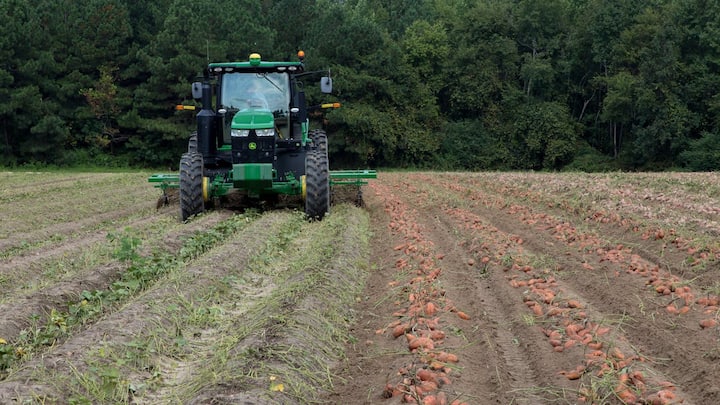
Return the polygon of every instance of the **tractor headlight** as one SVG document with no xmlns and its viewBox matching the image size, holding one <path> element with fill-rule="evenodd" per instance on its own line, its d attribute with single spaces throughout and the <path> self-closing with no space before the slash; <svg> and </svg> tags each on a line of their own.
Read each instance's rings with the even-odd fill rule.
<svg viewBox="0 0 720 405">
<path fill-rule="evenodd" d="M 261 137 L 268 136 L 275 136 L 275 130 L 272 128 L 268 128 L 270 129 L 256 129 L 256 135 Z"/>
<path fill-rule="evenodd" d="M 245 137 L 249 136 L 250 130 L 244 129 L 232 129 L 231 132 L 231 136 L 234 137 Z"/>
</svg>

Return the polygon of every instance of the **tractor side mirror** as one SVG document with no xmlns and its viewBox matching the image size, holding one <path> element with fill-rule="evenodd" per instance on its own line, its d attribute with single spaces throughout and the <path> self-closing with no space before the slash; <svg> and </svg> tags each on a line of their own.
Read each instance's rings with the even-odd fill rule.
<svg viewBox="0 0 720 405">
<path fill-rule="evenodd" d="M 193 82 L 192 85 L 192 95 L 193 99 L 198 100 L 202 99 L 202 83 L 200 82 Z"/>
<path fill-rule="evenodd" d="M 322 77 L 320 82 L 321 86 L 321 92 L 327 94 L 332 93 L 332 78 L 328 76 L 329 77 Z"/>
</svg>

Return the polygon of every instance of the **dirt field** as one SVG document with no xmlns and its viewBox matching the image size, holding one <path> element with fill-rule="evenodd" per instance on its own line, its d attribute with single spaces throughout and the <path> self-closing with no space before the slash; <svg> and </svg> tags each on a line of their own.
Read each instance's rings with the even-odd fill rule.
<svg viewBox="0 0 720 405">
<path fill-rule="evenodd" d="M 219 209 L 179 224 L 177 204 L 156 209 L 159 192 L 146 183 L 146 174 L 0 173 L 0 399 L 0 403 L 100 403 L 175 404 L 310 403 L 375 404 L 709 404 L 720 403 L 720 264 L 720 175 L 702 173 L 674 174 L 414 173 L 383 173 L 364 188 L 365 207 L 359 208 L 339 198 L 325 221 L 309 223 L 294 209 L 234 211 Z"/>
</svg>

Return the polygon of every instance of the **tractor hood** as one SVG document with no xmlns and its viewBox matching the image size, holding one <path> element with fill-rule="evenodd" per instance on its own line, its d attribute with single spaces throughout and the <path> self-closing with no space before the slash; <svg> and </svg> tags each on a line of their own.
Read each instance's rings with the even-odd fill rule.
<svg viewBox="0 0 720 405">
<path fill-rule="evenodd" d="M 237 112 L 233 117 L 231 127 L 233 129 L 257 129 L 274 128 L 274 119 L 271 111 L 264 109 L 245 109 Z"/>
</svg>

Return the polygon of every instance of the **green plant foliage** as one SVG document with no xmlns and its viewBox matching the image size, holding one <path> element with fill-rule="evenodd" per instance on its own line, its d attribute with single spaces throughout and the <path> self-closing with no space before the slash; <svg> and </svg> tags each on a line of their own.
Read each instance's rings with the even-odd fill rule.
<svg viewBox="0 0 720 405">
<path fill-rule="evenodd" d="M 501 169 L 507 167 L 509 158 L 509 152 L 501 141 L 493 136 L 478 119 L 448 123 L 443 129 L 440 146 L 434 166 L 446 170 L 474 170 Z"/>
<path fill-rule="evenodd" d="M 576 171 L 593 173 L 594 172 L 600 172 L 618 170 L 612 157 L 602 154 L 598 150 L 583 142 L 576 148 L 576 153 L 572 161 L 562 169 L 568 171 Z"/>
<path fill-rule="evenodd" d="M 238 215 L 220 223 L 212 228 L 195 234 L 185 242 L 177 258 L 164 253 L 156 252 L 149 256 L 140 255 L 138 251 L 141 245 L 141 239 L 133 234 L 130 228 L 121 233 L 107 235 L 108 242 L 115 244 L 114 258 L 128 266 L 118 280 L 114 281 L 106 290 L 83 291 L 77 301 L 68 303 L 67 311 L 53 309 L 45 322 L 40 322 L 38 316 L 33 316 L 31 327 L 24 330 L 14 342 L 8 342 L 0 337 L 0 378 L 4 376 L 19 360 L 52 345 L 68 336 L 72 329 L 91 321 L 102 315 L 107 307 L 119 305 L 147 288 L 161 276 L 199 256 L 247 225 L 259 216 L 251 211 L 243 215 Z M 114 384 L 111 378 L 102 380 L 102 384 Z"/>
<path fill-rule="evenodd" d="M 504 142 L 511 149 L 510 153 L 514 160 L 511 167 L 519 169 L 559 169 L 571 161 L 575 153 L 578 131 L 565 106 L 559 103 L 551 102 L 520 104 L 515 107 L 513 116 L 515 120 L 509 124 Z"/>
<path fill-rule="evenodd" d="M 94 164 L 98 166 L 136 165 L 174 167 L 195 124 L 193 113 L 173 111 L 174 104 L 190 102 L 190 84 L 208 62 L 244 60 L 250 52 L 260 52 L 265 59 L 294 59 L 296 50 L 305 49 L 307 70 L 331 69 L 335 82 L 335 95 L 321 95 L 308 85 L 308 98 L 315 102 L 341 101 L 344 109 L 328 113 L 324 124 L 330 132 L 331 163 L 337 166 L 373 165 L 403 167 L 431 167 L 443 155 L 443 167 L 558 169 L 569 163 L 581 144 L 609 158 L 609 166 L 633 169 L 688 167 L 697 141 L 718 129 L 720 82 L 720 5 L 702 0 L 597 0 L 579 1 L 485 0 L 470 2 L 459 0 L 386 1 L 374 0 L 179 1 L 91 0 L 83 2 L 40 0 L 37 4 L 19 0 L 7 0 L 0 3 L 0 19 L 5 29 L 0 49 L 0 165 L 43 167 L 49 165 Z M 490 150 L 484 136 L 463 140 L 468 144 L 449 147 L 447 129 L 461 128 L 469 122 L 480 122 L 483 134 L 504 143 L 492 157 L 487 153 L 472 163 L 450 151 Z M 543 128 L 561 132 L 542 135 L 529 126 L 547 112 Z"/>
<path fill-rule="evenodd" d="M 701 138 L 691 142 L 688 148 L 680 154 L 680 163 L 686 168 L 693 171 L 715 171 L 720 170 L 720 133 L 703 133 Z"/>
</svg>

